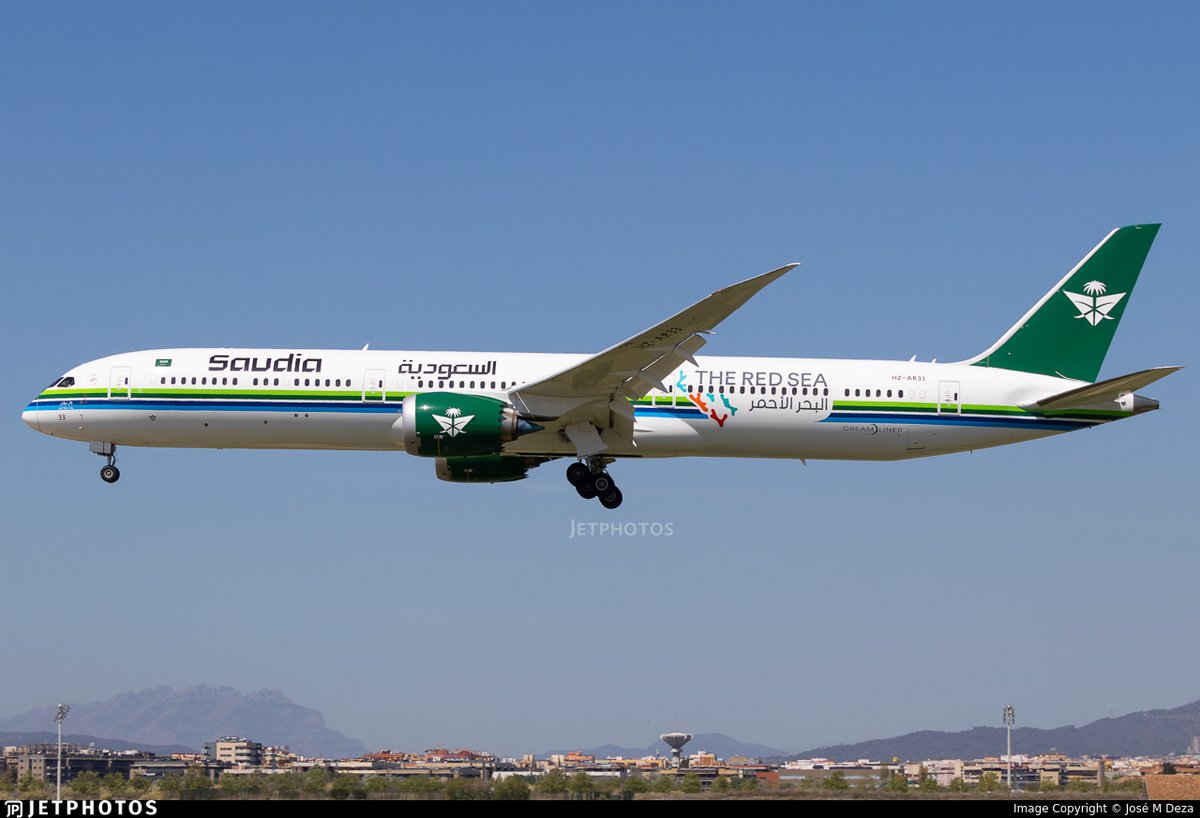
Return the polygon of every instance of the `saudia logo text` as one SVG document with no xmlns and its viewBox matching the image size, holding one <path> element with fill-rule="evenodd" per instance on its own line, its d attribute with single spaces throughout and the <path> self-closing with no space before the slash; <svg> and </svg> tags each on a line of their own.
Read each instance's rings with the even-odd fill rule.
<svg viewBox="0 0 1200 818">
<path fill-rule="evenodd" d="M 313 372 L 318 373 L 322 371 L 322 359 L 318 357 L 304 358 L 301 353 L 292 353 L 286 356 L 277 358 L 267 357 L 232 357 L 226 353 L 210 356 L 208 371 L 301 372 Z"/>
<path fill-rule="evenodd" d="M 1080 312 L 1076 318 L 1084 318 L 1094 327 L 1104 320 L 1115 320 L 1109 314 L 1116 305 L 1125 297 L 1126 293 L 1119 293 L 1106 296 L 1107 284 L 1096 280 L 1086 282 L 1083 289 L 1086 295 L 1062 291 Z"/>
<path fill-rule="evenodd" d="M 464 432 L 465 427 L 474 417 L 474 415 L 467 416 L 463 416 L 461 410 L 457 408 L 448 408 L 445 416 L 431 415 L 436 422 L 440 425 L 444 433 L 452 438 Z"/>
</svg>

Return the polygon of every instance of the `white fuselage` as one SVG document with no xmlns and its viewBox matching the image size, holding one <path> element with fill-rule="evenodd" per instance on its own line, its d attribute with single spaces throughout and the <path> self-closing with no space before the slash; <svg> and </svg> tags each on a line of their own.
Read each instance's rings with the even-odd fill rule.
<svg viewBox="0 0 1200 818">
<path fill-rule="evenodd" d="M 585 360 L 589 355 L 531 353 L 225 349 L 166 349 L 120 354 L 83 363 L 38 396 L 24 409 L 23 420 L 42 433 L 74 440 L 163 447 L 404 450 L 392 431 L 405 395 L 435 391 L 485 395 L 507 401 L 514 390 Z M 1110 404 L 1087 411 L 1049 415 L 1021 408 L 1076 385 L 1077 381 L 973 365 L 887 361 L 703 356 L 675 371 L 664 386 L 636 402 L 633 441 L 611 440 L 606 456 L 697 456 L 891 460 L 1003 445 L 1089 426 L 1129 414 Z M 526 435 L 504 445 L 505 453 L 573 457 L 576 450 L 564 434 L 546 431 Z"/>
</svg>

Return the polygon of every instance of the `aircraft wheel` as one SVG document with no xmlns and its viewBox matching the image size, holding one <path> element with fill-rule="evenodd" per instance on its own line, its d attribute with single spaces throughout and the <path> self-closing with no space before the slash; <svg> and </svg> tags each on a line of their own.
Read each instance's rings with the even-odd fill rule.
<svg viewBox="0 0 1200 818">
<path fill-rule="evenodd" d="M 592 499 L 597 496 L 597 492 L 591 480 L 586 482 L 575 487 L 577 492 L 583 499 Z"/>
<path fill-rule="evenodd" d="M 567 480 L 573 486 L 579 487 L 590 478 L 591 473 L 587 466 L 580 462 L 575 462 L 568 466 L 566 473 Z"/>
<path fill-rule="evenodd" d="M 610 476 L 606 472 L 601 472 L 595 476 L 592 482 L 597 494 L 603 496 L 609 493 L 615 486 Z"/>
<path fill-rule="evenodd" d="M 105 482 L 110 484 L 117 482 L 120 476 L 119 469 L 113 465 L 106 465 L 101 468 L 100 473 L 101 479 Z"/>
<path fill-rule="evenodd" d="M 614 485 L 607 494 L 600 495 L 599 499 L 601 504 L 607 509 L 615 509 L 619 507 L 623 500 L 623 496 L 620 490 Z"/>
</svg>

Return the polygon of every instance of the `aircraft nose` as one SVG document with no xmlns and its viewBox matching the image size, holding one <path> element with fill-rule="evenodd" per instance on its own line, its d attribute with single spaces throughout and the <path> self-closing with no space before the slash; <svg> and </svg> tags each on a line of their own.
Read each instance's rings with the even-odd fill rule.
<svg viewBox="0 0 1200 818">
<path fill-rule="evenodd" d="M 40 432 L 40 425 L 38 419 L 39 413 L 31 409 L 27 408 L 22 412 L 22 419 L 25 424 L 36 431 Z"/>
</svg>

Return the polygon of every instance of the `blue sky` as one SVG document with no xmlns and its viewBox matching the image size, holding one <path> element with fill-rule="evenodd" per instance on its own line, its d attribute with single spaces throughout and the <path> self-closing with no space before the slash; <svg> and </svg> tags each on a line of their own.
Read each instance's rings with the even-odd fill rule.
<svg viewBox="0 0 1200 818">
<path fill-rule="evenodd" d="M 1194 243 L 1198 218 L 1197 7 L 1179 3 L 558 4 L 525 3 L 8 4 L 0 14 L 0 270 L 5 305 L 5 518 L 1 714 L 160 684 L 279 688 L 371 746 L 471 745 L 506 752 L 651 741 L 664 728 L 717 731 L 790 750 L 907 732 L 999 723 L 1003 704 L 1015 705 L 1019 724 L 1049 727 L 1196 699 L 1196 381 L 1191 368 L 1150 388 L 1165 410 L 1106 428 L 993 451 L 893 464 L 695 460 L 620 464 L 625 503 L 615 515 L 577 499 L 553 464 L 515 485 L 476 487 L 437 482 L 432 463 L 400 454 L 124 450 L 120 484 L 105 486 L 86 447 L 37 436 L 19 422 L 20 407 L 56 374 L 83 360 L 139 348 L 218 345 L 596 352 L 724 285 L 796 259 L 804 264 L 725 323 L 707 349 L 714 353 L 957 360 L 982 350 L 1115 225 L 1165 223 L 1101 376 L 1196 361 Z M 673 537 L 568 539 L 573 521 L 671 522 Z"/>
</svg>

